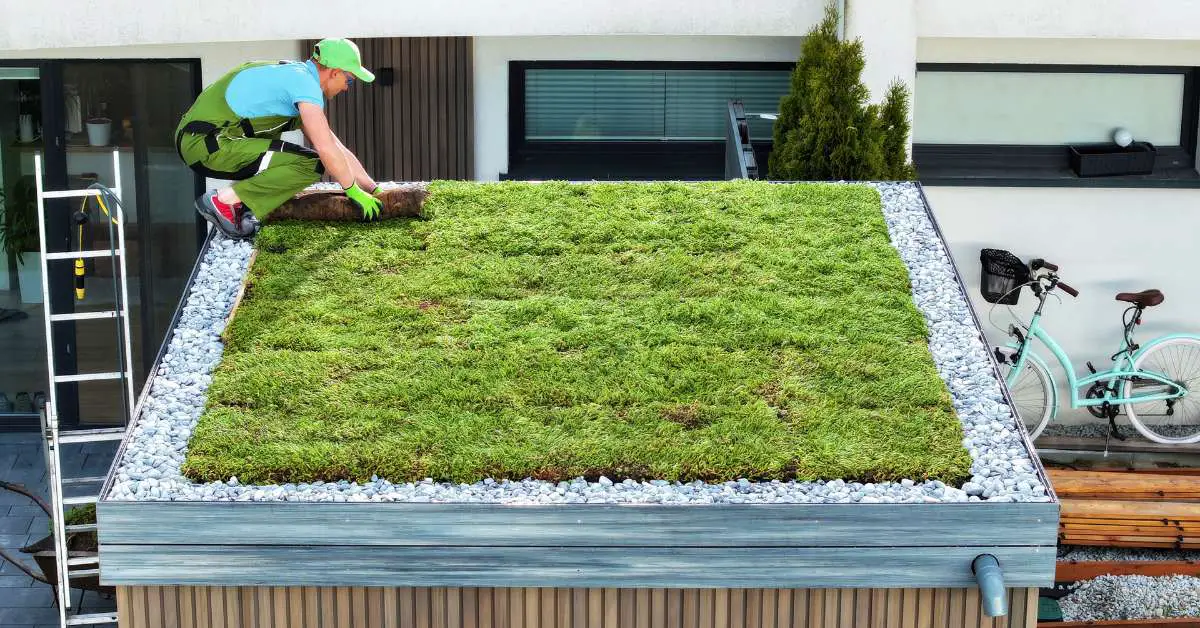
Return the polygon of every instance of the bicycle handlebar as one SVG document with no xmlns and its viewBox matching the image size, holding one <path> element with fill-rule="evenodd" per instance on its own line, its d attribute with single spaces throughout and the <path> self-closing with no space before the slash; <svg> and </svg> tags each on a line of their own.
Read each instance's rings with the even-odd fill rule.
<svg viewBox="0 0 1200 628">
<path fill-rule="evenodd" d="M 1057 287 L 1062 289 L 1073 297 L 1078 297 L 1078 291 L 1067 284 L 1060 281 L 1057 283 Z"/>
<path fill-rule="evenodd" d="M 1040 258 L 1031 259 L 1031 265 L 1034 271 L 1040 268 L 1046 268 L 1052 271 L 1056 272 L 1060 269 L 1057 265 Z"/>
</svg>

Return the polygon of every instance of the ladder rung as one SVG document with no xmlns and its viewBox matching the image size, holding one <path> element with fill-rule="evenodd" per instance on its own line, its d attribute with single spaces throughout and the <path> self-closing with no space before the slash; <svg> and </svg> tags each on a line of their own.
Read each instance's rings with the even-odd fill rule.
<svg viewBox="0 0 1200 628">
<path fill-rule="evenodd" d="M 51 314 L 51 322 L 69 321 L 118 318 L 119 313 L 115 311 L 97 311 L 93 312 L 86 312 L 66 314 Z"/>
<path fill-rule="evenodd" d="M 63 444 L 95 442 L 118 440 L 122 439 L 126 430 L 123 428 L 106 428 L 82 430 L 75 430 L 67 432 L 63 432 L 59 434 L 58 443 Z"/>
<path fill-rule="evenodd" d="M 98 531 L 98 524 L 94 523 L 88 524 L 78 524 L 65 526 L 65 531 L 69 533 L 75 533 L 94 532 Z"/>
<path fill-rule="evenodd" d="M 67 478 L 62 480 L 63 485 L 85 484 L 89 483 L 102 482 L 108 479 L 104 476 L 92 476 L 90 477 Z"/>
<path fill-rule="evenodd" d="M 94 495 L 83 496 L 65 497 L 62 501 L 64 505 L 84 505 L 98 502 L 98 496 Z"/>
<path fill-rule="evenodd" d="M 87 251 L 65 252 L 53 252 L 45 254 L 45 259 L 50 260 L 72 259 L 85 258 L 108 257 L 120 254 L 120 252 L 115 250 L 85 250 Z"/>
<path fill-rule="evenodd" d="M 83 625 L 92 625 L 113 623 L 117 623 L 117 612 L 110 612 L 108 613 L 82 614 L 74 616 L 70 616 L 65 619 L 68 626 Z"/>
<path fill-rule="evenodd" d="M 71 375 L 65 375 L 55 376 L 55 383 L 77 382 L 120 379 L 124 374 L 120 372 L 103 372 L 101 373 L 90 373 Z"/>
<path fill-rule="evenodd" d="M 42 193 L 43 198 L 66 198 L 92 196 L 99 196 L 101 192 L 99 189 L 82 189 L 79 190 L 46 191 Z"/>
<path fill-rule="evenodd" d="M 99 561 L 99 556 L 86 556 L 80 557 L 68 558 L 67 563 L 68 566 L 93 565 L 98 565 Z"/>
<path fill-rule="evenodd" d="M 99 577 L 99 569 L 88 569 L 84 570 L 72 571 L 67 576 L 72 579 L 77 579 L 89 577 Z"/>
</svg>

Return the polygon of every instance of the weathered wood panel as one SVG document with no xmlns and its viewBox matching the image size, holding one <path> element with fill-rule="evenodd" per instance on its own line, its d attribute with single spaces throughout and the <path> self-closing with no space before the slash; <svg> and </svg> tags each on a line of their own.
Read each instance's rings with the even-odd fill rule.
<svg viewBox="0 0 1200 628">
<path fill-rule="evenodd" d="M 457 547 L 419 546 L 368 546 L 100 545 L 101 579 L 107 584 L 377 586 L 384 582 L 394 586 L 561 586 L 567 583 L 579 587 L 777 587 L 796 588 L 877 586 L 882 587 L 962 587 L 976 584 L 969 564 L 979 553 L 990 553 L 998 559 L 1007 586 L 1049 586 L 1054 572 L 1055 548 L 1005 547 L 904 547 L 888 548 L 600 547 L 572 546 L 537 548 L 493 546 Z"/>
<path fill-rule="evenodd" d="M 573 546 L 744 547 L 1055 546 L 1057 537 L 1057 503 L 967 504 L 872 504 L 639 505 L 571 504 L 526 506 L 483 504 L 239 502 L 107 502 L 100 503 L 100 544 L 152 544 L 424 546 L 453 545 L 480 546 Z"/>
<path fill-rule="evenodd" d="M 1036 624 L 1037 588 L 1009 588 L 1010 609 L 1006 616 L 991 619 L 981 612 L 977 590 L 960 588 L 907 590 L 867 589 L 699 589 L 433 588 L 348 588 L 322 589 L 291 587 L 133 587 L 118 587 L 120 628 L 159 628 L 163 626 L 222 626 L 229 628 L 493 628 L 502 626 L 514 628 L 833 628 L 884 626 L 891 628 L 1034 628 Z M 151 606 L 150 600 L 171 601 Z"/>
<path fill-rule="evenodd" d="M 356 84 L 327 104 L 327 113 L 333 130 L 346 146 L 359 157 L 365 169 L 378 181 L 428 181 L 434 179 L 473 179 L 473 46 L 471 37 L 406 37 L 402 38 L 354 38 L 363 56 L 364 65 L 377 74 L 374 84 Z M 385 68 L 393 68 L 394 84 L 385 86 L 380 79 Z M 317 40 L 305 40 L 303 49 L 310 50 Z"/>
</svg>

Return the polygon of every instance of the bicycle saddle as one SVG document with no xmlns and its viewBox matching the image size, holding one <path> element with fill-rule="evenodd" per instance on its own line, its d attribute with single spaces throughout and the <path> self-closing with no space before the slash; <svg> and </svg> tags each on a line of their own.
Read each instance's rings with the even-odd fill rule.
<svg viewBox="0 0 1200 628">
<path fill-rule="evenodd" d="M 1116 300 L 1135 304 L 1141 307 L 1152 307 L 1163 302 L 1165 297 L 1162 292 L 1156 289 L 1150 289 L 1135 293 L 1117 293 Z"/>
</svg>

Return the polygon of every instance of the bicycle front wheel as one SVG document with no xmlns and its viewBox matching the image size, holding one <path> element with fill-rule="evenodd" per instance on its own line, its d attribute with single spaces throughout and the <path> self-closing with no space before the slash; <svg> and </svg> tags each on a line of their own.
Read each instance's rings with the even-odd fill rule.
<svg viewBox="0 0 1200 628">
<path fill-rule="evenodd" d="M 1016 413 L 1025 426 L 1031 441 L 1037 438 L 1049 422 L 1055 400 L 1052 381 L 1048 372 L 1038 363 L 1031 359 L 1027 359 L 1023 369 L 1017 376 L 1010 389 L 1010 393 Z M 1010 365 L 1005 375 L 1005 380 L 1014 367 Z"/>
<path fill-rule="evenodd" d="M 1185 397 L 1168 400 L 1148 401 L 1124 404 L 1132 425 L 1149 440 L 1165 444 L 1187 444 L 1200 442 L 1200 341 L 1189 338 L 1179 338 L 1163 342 L 1150 348 L 1134 362 L 1133 369 L 1152 372 L 1179 384 L 1189 392 Z M 1126 380 L 1123 387 L 1123 397 L 1130 398 L 1139 395 L 1171 392 L 1172 388 L 1158 381 L 1143 378 Z"/>
</svg>

